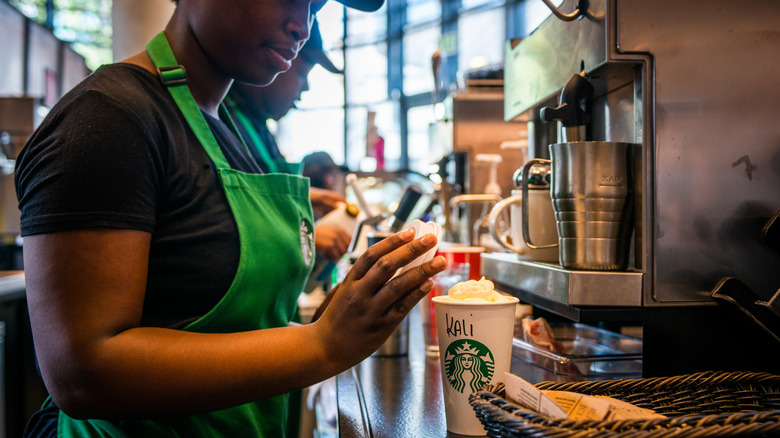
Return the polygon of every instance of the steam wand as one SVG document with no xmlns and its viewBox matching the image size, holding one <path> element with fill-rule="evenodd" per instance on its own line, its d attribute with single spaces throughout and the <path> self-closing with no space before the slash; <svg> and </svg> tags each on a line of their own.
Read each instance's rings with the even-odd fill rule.
<svg viewBox="0 0 780 438">
<path fill-rule="evenodd" d="M 561 121 L 565 129 L 565 137 L 561 141 L 568 142 L 587 140 L 587 135 L 583 135 L 580 128 L 589 124 L 591 120 L 590 113 L 592 106 L 593 87 L 585 77 L 584 69 L 580 74 L 575 75 L 571 78 L 563 89 L 561 93 L 558 106 L 554 108 L 545 107 L 540 110 L 540 119 L 546 122 Z"/>
</svg>

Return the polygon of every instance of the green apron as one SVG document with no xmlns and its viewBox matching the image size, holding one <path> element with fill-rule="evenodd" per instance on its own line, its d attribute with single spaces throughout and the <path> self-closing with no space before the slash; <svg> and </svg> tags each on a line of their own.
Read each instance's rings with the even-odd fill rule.
<svg viewBox="0 0 780 438">
<path fill-rule="evenodd" d="M 186 73 L 177 63 L 163 32 L 147 44 L 147 51 L 183 115 L 214 163 L 237 225 L 240 244 L 239 266 L 231 286 L 219 303 L 205 315 L 187 326 L 185 331 L 218 333 L 247 331 L 288 325 L 297 308 L 297 299 L 312 266 L 314 246 L 311 204 L 309 198 L 308 178 L 284 174 L 249 174 L 231 169 L 186 84 Z M 150 421 L 115 421 L 75 420 L 61 412 L 59 422 L 59 437 L 266 437 L 271 438 L 284 437 L 287 412 L 287 394 L 207 414 Z M 230 120 L 222 106 L 220 115 L 230 124 Z"/>
<path fill-rule="evenodd" d="M 238 123 L 240 123 L 249 137 L 248 141 L 251 147 L 257 150 L 262 160 L 270 171 L 270 173 L 284 173 L 298 175 L 302 173 L 302 163 L 295 163 L 288 162 L 282 159 L 276 159 L 272 158 L 265 144 L 255 126 L 248 116 L 240 109 L 235 101 L 229 96 L 224 100 L 230 114 L 234 116 Z"/>
</svg>

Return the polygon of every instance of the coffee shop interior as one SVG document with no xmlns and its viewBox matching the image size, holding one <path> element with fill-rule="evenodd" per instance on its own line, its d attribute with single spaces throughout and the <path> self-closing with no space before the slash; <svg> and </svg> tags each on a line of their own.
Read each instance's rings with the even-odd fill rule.
<svg viewBox="0 0 780 438">
<path fill-rule="evenodd" d="M 447 293 L 446 285 L 484 276 L 501 292 L 519 298 L 511 371 L 531 382 L 667 377 L 703 371 L 754 371 L 780 374 L 777 354 L 780 341 L 780 125 L 777 121 L 780 65 L 779 1 L 693 0 L 389 0 L 375 13 L 359 12 L 329 1 L 317 15 L 326 54 L 344 74 L 333 74 L 316 65 L 309 75 L 309 89 L 286 116 L 270 125 L 287 161 L 299 161 L 313 152 L 325 151 L 340 168 L 339 191 L 360 207 L 349 251 L 333 270 L 336 279 L 366 246 L 366 236 L 387 223 L 436 222 L 442 231 L 439 251 L 451 260 L 448 269 L 438 276 L 434 293 Z M 13 178 L 15 157 L 56 100 L 99 66 L 137 53 L 163 26 L 175 7 L 170 0 L 0 0 L 0 140 L 2 144 L 0 200 L 0 289 L 0 438 L 20 436 L 26 420 L 47 395 L 37 374 L 24 293 L 23 242 Z M 402 344 L 392 355 L 375 355 L 318 390 L 319 398 L 301 410 L 311 411 L 313 436 L 446 436 L 437 355 L 427 348 L 430 298 L 409 314 Z M 544 318 L 567 351 L 537 361 L 535 347 L 523 341 L 521 318 Z M 299 300 L 302 316 L 328 292 L 317 289 Z M 553 366 L 561 360 L 579 364 L 574 368 Z"/>
</svg>

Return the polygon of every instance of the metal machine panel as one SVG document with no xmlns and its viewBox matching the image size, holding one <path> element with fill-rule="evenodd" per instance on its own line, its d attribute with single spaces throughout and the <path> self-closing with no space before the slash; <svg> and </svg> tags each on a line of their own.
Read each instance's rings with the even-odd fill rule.
<svg viewBox="0 0 780 438">
<path fill-rule="evenodd" d="M 544 21 L 534 33 L 521 41 L 516 40 L 508 44 L 505 55 L 505 64 L 513 66 L 505 70 L 505 117 L 507 121 L 514 119 L 526 111 L 557 93 L 569 79 L 573 72 L 577 73 L 584 68 L 589 71 L 595 70 L 607 61 L 606 32 L 604 20 L 605 10 L 605 0 L 590 0 L 589 5 L 590 16 L 573 22 L 564 22 L 553 17 Z M 561 9 L 572 10 L 577 6 L 566 0 Z"/>
<path fill-rule="evenodd" d="M 642 305 L 642 273 L 634 272 L 622 272 L 605 275 L 592 271 L 571 271 L 552 264 L 524 261 L 515 254 L 494 253 L 481 255 L 482 273 L 487 277 L 497 279 L 520 290 L 533 291 L 538 295 L 560 303 L 575 306 L 616 306 L 637 307 Z"/>
<path fill-rule="evenodd" d="M 780 13 L 780 2 L 769 0 L 742 3 L 725 0 L 698 2 L 621 0 L 617 3 L 619 47 L 624 52 L 651 52 L 654 58 L 654 106 L 650 108 L 655 118 L 654 186 L 653 249 L 655 284 L 652 300 L 659 302 L 708 300 L 710 291 L 722 277 L 733 276 L 745 281 L 758 294 L 767 299 L 780 285 L 779 259 L 760 241 L 761 228 L 780 207 L 780 127 L 776 121 L 778 97 L 777 73 L 780 69 L 780 33 L 776 24 Z"/>
</svg>

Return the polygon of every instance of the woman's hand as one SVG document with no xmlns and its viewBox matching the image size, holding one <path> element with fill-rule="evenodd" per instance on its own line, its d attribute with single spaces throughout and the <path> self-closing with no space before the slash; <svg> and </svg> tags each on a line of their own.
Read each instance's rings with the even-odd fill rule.
<svg viewBox="0 0 780 438">
<path fill-rule="evenodd" d="M 394 278 L 396 271 L 425 253 L 436 245 L 436 237 L 430 233 L 413 241 L 414 230 L 407 230 L 384 239 L 368 248 L 347 274 L 344 280 L 329 295 L 321 317 L 315 323 L 319 328 L 322 343 L 328 352 L 328 357 L 345 368 L 353 365 L 374 352 L 388 337 L 420 299 L 431 290 L 432 284 L 429 278 L 446 268 L 446 260 L 440 256 Z"/>
<path fill-rule="evenodd" d="M 315 227 L 315 245 L 316 253 L 320 254 L 330 261 L 337 261 L 347 252 L 351 239 L 351 235 L 342 227 L 335 225 L 320 225 Z"/>
</svg>

